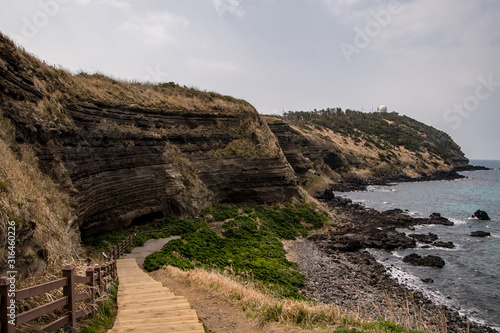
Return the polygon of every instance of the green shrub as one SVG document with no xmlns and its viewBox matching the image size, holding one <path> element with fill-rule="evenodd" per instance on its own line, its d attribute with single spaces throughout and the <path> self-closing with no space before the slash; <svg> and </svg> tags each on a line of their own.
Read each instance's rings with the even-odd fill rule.
<svg viewBox="0 0 500 333">
<path fill-rule="evenodd" d="M 224 205 L 220 204 L 222 205 L 217 205 L 210 207 L 206 209 L 202 212 L 202 216 L 212 215 L 213 219 L 214 222 L 223 221 L 238 216 L 238 209 L 240 209 L 236 206 L 230 205 Z"/>
<path fill-rule="evenodd" d="M 356 329 L 351 329 L 343 327 L 340 327 L 333 331 L 333 333 L 363 333 L 363 331 L 360 331 Z"/>
<path fill-rule="evenodd" d="M 304 284 L 304 275 L 296 271 L 298 265 L 286 259 L 286 253 L 280 240 L 282 238 L 292 239 L 301 234 L 307 234 L 307 229 L 322 227 L 326 221 L 325 215 L 316 212 L 313 205 L 302 203 L 294 205 L 290 203 L 283 207 L 275 206 L 271 209 L 265 207 L 245 208 L 244 212 L 250 215 L 237 215 L 241 207 L 225 205 L 221 206 L 215 206 L 203 213 L 218 217 L 213 220 L 224 220 L 222 236 L 213 231 L 209 230 L 206 226 L 196 231 L 183 234 L 181 239 L 172 240 L 164 246 L 162 250 L 147 257 L 143 266 L 149 271 L 156 270 L 166 264 L 185 269 L 200 267 L 211 269 L 227 270 L 242 276 L 251 276 L 264 285 L 271 286 L 278 296 L 300 299 L 305 299 L 298 291 Z"/>
<path fill-rule="evenodd" d="M 202 228 L 209 227 L 202 219 L 189 218 L 185 220 L 181 219 L 177 217 L 170 216 L 162 219 L 157 222 L 157 225 L 160 229 L 164 227 L 169 229 L 171 235 L 181 235 L 194 232 Z"/>
</svg>

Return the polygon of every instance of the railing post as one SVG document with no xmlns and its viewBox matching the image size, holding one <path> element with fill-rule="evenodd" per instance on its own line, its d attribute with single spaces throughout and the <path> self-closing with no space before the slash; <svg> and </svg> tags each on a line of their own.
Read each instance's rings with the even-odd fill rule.
<svg viewBox="0 0 500 333">
<path fill-rule="evenodd" d="M 105 265 L 105 272 L 106 280 L 108 281 L 112 276 L 110 268 L 111 264 L 112 263 L 108 262 Z"/>
<path fill-rule="evenodd" d="M 2 333 L 15 333 L 15 315 L 16 317 L 15 308 L 15 296 L 9 291 L 10 283 L 7 277 L 0 278 L 0 328 Z"/>
<path fill-rule="evenodd" d="M 112 279 L 114 282 L 116 278 L 115 265 L 115 261 L 113 260 L 111 260 L 111 273 Z"/>
<path fill-rule="evenodd" d="M 63 295 L 67 298 L 68 302 L 65 307 L 68 312 L 69 316 L 69 322 L 68 327 L 70 332 L 76 332 L 76 310 L 75 293 L 75 289 L 74 276 L 75 278 L 74 269 L 75 267 L 72 265 L 66 265 L 63 269 L 63 277 L 67 278 L 67 285 L 63 287 Z"/>
<path fill-rule="evenodd" d="M 103 277 L 103 290 L 106 294 L 108 292 L 107 287 L 108 287 L 107 283 L 109 274 L 109 262 L 102 264 L 101 266 Z"/>
<path fill-rule="evenodd" d="M 90 287 L 89 294 L 90 298 L 89 301 L 91 304 L 91 314 L 93 318 L 95 314 L 95 313 L 93 305 L 95 301 L 95 288 L 94 284 L 95 280 L 94 275 L 94 270 L 92 267 L 88 267 L 86 270 L 86 276 L 91 278 L 87 285 Z"/>
<path fill-rule="evenodd" d="M 101 267 L 100 265 L 96 265 L 95 268 L 96 273 L 97 271 L 97 286 L 98 286 L 97 290 L 100 296 L 102 293 L 102 280 Z"/>
</svg>

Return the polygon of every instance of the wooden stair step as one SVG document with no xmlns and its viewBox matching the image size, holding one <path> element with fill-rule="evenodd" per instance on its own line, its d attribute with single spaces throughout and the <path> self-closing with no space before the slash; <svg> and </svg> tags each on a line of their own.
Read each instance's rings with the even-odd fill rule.
<svg viewBox="0 0 500 333">
<path fill-rule="evenodd" d="M 158 298 L 154 299 L 145 299 L 141 301 L 133 300 L 134 299 L 124 300 L 123 299 L 118 301 L 120 307 L 126 307 L 130 306 L 139 307 L 145 308 L 155 306 L 160 306 L 168 304 L 172 305 L 173 304 L 179 304 L 188 303 L 187 300 L 183 299 L 173 299 Z"/>
<path fill-rule="evenodd" d="M 196 314 L 196 313 L 191 312 L 193 313 L 179 316 L 173 316 L 169 317 L 163 316 L 159 316 L 155 314 L 151 314 L 150 316 L 143 316 L 142 315 L 140 319 L 132 319 L 134 318 L 126 319 L 116 320 L 114 325 L 119 325 L 123 326 L 128 324 L 132 324 L 147 323 L 154 321 L 155 319 L 159 319 L 163 320 L 165 318 L 171 318 L 175 320 L 182 321 L 193 321 L 198 322 L 198 318 Z"/>
<path fill-rule="evenodd" d="M 117 270 L 119 279 L 118 294 L 118 313 L 113 328 L 107 332 L 112 333 L 153 333 L 170 332 L 205 333 L 203 326 L 199 321 L 195 310 L 193 310 L 185 297 L 177 296 L 159 282 L 155 280 L 139 268 L 135 259 L 120 259 L 117 263 Z"/>
<path fill-rule="evenodd" d="M 177 332 L 191 330 L 196 330 L 200 329 L 204 332 L 202 323 L 182 322 L 172 324 L 168 323 L 160 323 L 144 324 L 121 326 L 116 326 L 116 332 L 135 332 L 138 328 L 140 333 L 174 332 Z M 107 332 L 115 332 L 114 328 Z"/>
</svg>

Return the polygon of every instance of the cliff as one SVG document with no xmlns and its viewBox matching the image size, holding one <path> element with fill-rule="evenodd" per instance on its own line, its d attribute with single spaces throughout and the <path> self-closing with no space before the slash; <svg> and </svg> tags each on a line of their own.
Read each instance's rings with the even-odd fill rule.
<svg viewBox="0 0 500 333">
<path fill-rule="evenodd" d="M 195 215 L 211 202 L 250 203 L 267 203 L 282 202 L 299 194 L 295 174 L 285 158 L 272 132 L 253 107 L 244 101 L 210 92 L 204 92 L 170 83 L 159 85 L 121 82 L 99 75 L 73 74 L 46 65 L 17 47 L 8 39 L 0 35 L 0 110 L 4 125 L 10 129 L 10 136 L 1 137 L 2 142 L 14 157 L 21 148 L 33 152 L 32 166 L 50 177 L 64 195 L 65 205 L 70 208 L 73 223 L 70 228 L 78 228 L 84 236 L 140 224 L 168 214 L 183 215 Z M 8 208 L 1 224 L 8 219 L 16 219 L 21 223 L 38 223 L 36 216 L 31 216 L 32 221 L 23 221 L 23 216 Z M 0 196 L 15 195 L 8 184 Z M 4 197 L 7 207 L 11 199 Z"/>
<path fill-rule="evenodd" d="M 213 202 L 257 204 L 282 202 L 300 194 L 300 184 L 314 196 L 338 184 L 386 180 L 418 179 L 468 165 L 468 160 L 448 135 L 409 118 L 393 114 L 365 114 L 353 111 L 325 110 L 318 112 L 290 112 L 281 118 L 260 116 L 252 106 L 243 100 L 168 83 L 155 85 L 114 80 L 102 75 L 74 74 L 47 65 L 18 47 L 7 38 L 0 34 L 0 190 L 0 228 L 5 231 L 8 221 L 15 221 L 18 234 L 18 257 L 26 267 L 38 269 L 79 257 L 80 235 L 89 236 L 142 224 L 167 215 L 194 216 Z M 0 266 L 5 266 L 7 254 L 5 247 Z M 4 231 L 0 236 L 0 244 L 6 244 Z"/>
<path fill-rule="evenodd" d="M 401 116 L 396 113 L 365 113 L 357 111 L 334 109 L 329 109 L 313 112 L 288 112 L 282 117 L 266 117 L 269 126 L 278 139 L 287 159 L 294 169 L 302 185 L 313 195 L 319 194 L 327 188 L 347 189 L 365 185 L 371 183 L 453 177 L 457 176 L 454 170 L 468 165 L 468 161 L 458 145 L 445 133 L 406 116 Z"/>
</svg>

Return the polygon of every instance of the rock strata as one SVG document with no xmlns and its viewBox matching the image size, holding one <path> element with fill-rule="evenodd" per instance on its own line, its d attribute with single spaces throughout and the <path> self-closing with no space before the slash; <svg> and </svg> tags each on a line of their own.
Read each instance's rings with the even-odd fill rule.
<svg viewBox="0 0 500 333">
<path fill-rule="evenodd" d="M 296 175 L 280 149 L 278 142 L 266 123 L 251 105 L 241 100 L 169 84 L 155 86 L 123 83 L 98 75 L 81 74 L 77 76 L 45 65 L 19 50 L 0 33 L 0 111 L 15 128 L 16 143 L 30 146 L 36 152 L 40 168 L 60 184 L 62 189 L 71 195 L 77 222 L 84 237 L 146 223 L 170 214 L 187 216 L 198 214 L 201 209 L 214 202 L 261 204 L 287 201 L 291 197 L 300 196 Z"/>
</svg>

